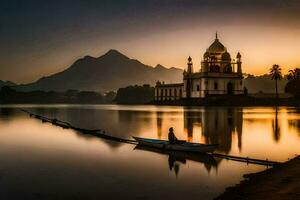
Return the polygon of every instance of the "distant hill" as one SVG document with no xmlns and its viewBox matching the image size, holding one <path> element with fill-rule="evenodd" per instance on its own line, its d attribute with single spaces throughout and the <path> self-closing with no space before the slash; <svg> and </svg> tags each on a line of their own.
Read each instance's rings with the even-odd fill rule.
<svg viewBox="0 0 300 200">
<path fill-rule="evenodd" d="M 98 91 L 102 92 L 112 90 L 116 90 L 121 87 L 138 84 L 138 85 L 149 84 L 154 85 L 157 80 L 162 80 L 166 82 L 182 82 L 182 69 L 172 68 L 168 69 L 160 65 L 153 67 L 144 64 L 137 60 L 128 58 L 128 57 L 115 50 L 110 50 L 105 54 L 97 58 L 89 56 L 85 56 L 84 58 L 78 60 L 64 71 L 42 78 L 35 82 L 15 87 L 15 89 L 23 91 L 43 90 L 46 91 L 65 91 L 70 89 L 94 91 Z"/>
<path fill-rule="evenodd" d="M 252 75 L 246 75 L 246 77 L 244 80 L 244 86 L 247 87 L 249 93 L 257 93 L 261 91 L 265 93 L 275 93 L 275 81 L 273 80 L 271 80 L 271 76 L 269 75 L 254 76 Z M 287 79 L 283 79 L 279 81 L 278 82 L 278 92 L 280 93 L 284 93 L 284 89 L 287 82 Z"/>
<path fill-rule="evenodd" d="M 159 64 L 157 66 L 153 67 L 146 65 L 137 60 L 129 58 L 116 50 L 109 50 L 107 53 L 97 58 L 89 56 L 79 59 L 64 71 L 42 78 L 35 82 L 28 84 L 15 86 L 15 84 L 11 82 L 3 82 L 9 86 L 14 86 L 15 89 L 19 91 L 33 91 L 37 90 L 50 91 L 66 91 L 71 89 L 75 90 L 104 92 L 114 90 L 132 85 L 140 85 L 147 84 L 154 85 L 157 80 L 164 81 L 167 83 L 173 83 L 182 82 L 182 76 L 183 70 L 176 68 L 167 68 Z M 248 93 L 256 93 L 261 91 L 265 93 L 275 93 L 275 83 L 269 75 L 255 76 L 249 74 L 245 74 L 244 84 L 248 89 Z M 280 93 L 283 93 L 287 80 L 284 79 L 278 82 L 278 88 Z M 3 83 L 0 80 L 0 88 Z"/>
<path fill-rule="evenodd" d="M 10 81 L 4 81 L 0 80 L 0 88 L 2 88 L 4 86 L 11 86 L 9 87 L 13 86 L 16 86 L 16 84 Z"/>
</svg>

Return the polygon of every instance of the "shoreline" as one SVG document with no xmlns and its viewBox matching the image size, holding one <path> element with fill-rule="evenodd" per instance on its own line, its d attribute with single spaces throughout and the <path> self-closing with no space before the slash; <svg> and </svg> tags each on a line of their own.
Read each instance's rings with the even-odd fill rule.
<svg viewBox="0 0 300 200">
<path fill-rule="evenodd" d="M 243 177 L 245 178 L 241 182 L 234 186 L 228 187 L 225 190 L 222 194 L 215 198 L 215 200 L 230 200 L 234 199 L 253 200 L 264 199 L 281 200 L 300 199 L 300 156 L 296 156 L 296 157 L 284 163 L 265 170 L 263 171 L 251 174 L 245 174 Z"/>
<path fill-rule="evenodd" d="M 184 99 L 175 100 L 155 101 L 151 102 L 152 105 L 162 105 L 187 106 L 248 106 L 246 107 L 255 106 L 268 106 L 272 107 L 277 106 L 300 106 L 300 100 L 295 98 L 260 98 L 248 96 L 213 96 L 204 98 L 200 99 L 198 98 Z"/>
</svg>

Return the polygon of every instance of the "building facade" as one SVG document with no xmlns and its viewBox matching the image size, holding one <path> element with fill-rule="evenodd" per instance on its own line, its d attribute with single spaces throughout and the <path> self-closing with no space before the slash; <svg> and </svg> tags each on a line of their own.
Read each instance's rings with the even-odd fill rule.
<svg viewBox="0 0 300 200">
<path fill-rule="evenodd" d="M 166 84 L 163 82 L 157 81 L 155 89 L 155 100 L 159 101 L 184 99 L 187 98 L 204 98 L 209 96 L 228 95 L 239 95 L 244 93 L 243 77 L 242 72 L 242 67 L 241 54 L 237 52 L 236 59 L 232 59 L 230 54 L 227 50 L 227 48 L 219 41 L 217 33 L 214 41 L 209 47 L 204 54 L 201 63 L 201 68 L 199 72 L 194 72 L 192 58 L 188 57 L 187 68 L 183 73 L 183 83 L 171 84 Z"/>
</svg>

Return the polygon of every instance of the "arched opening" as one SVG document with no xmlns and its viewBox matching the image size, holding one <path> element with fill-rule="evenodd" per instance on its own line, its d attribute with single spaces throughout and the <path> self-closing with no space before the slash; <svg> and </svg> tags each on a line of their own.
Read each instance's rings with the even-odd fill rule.
<svg viewBox="0 0 300 200">
<path fill-rule="evenodd" d="M 233 85 L 230 81 L 227 85 L 227 93 L 228 95 L 232 95 L 233 93 Z"/>
<path fill-rule="evenodd" d="M 227 73 L 232 73 L 232 71 L 233 71 L 231 66 L 229 65 L 228 67 L 227 65 L 224 72 Z"/>
<path fill-rule="evenodd" d="M 218 65 L 212 65 L 210 68 L 210 72 L 220 72 L 220 66 Z"/>
</svg>

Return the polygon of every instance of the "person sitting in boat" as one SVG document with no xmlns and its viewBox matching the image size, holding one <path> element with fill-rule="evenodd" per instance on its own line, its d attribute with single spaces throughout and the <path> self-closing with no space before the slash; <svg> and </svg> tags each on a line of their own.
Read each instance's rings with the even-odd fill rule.
<svg viewBox="0 0 300 200">
<path fill-rule="evenodd" d="M 170 129 L 169 127 L 168 139 L 170 144 L 174 144 L 178 142 L 178 140 L 174 133 L 173 127 L 171 127 Z"/>
</svg>

